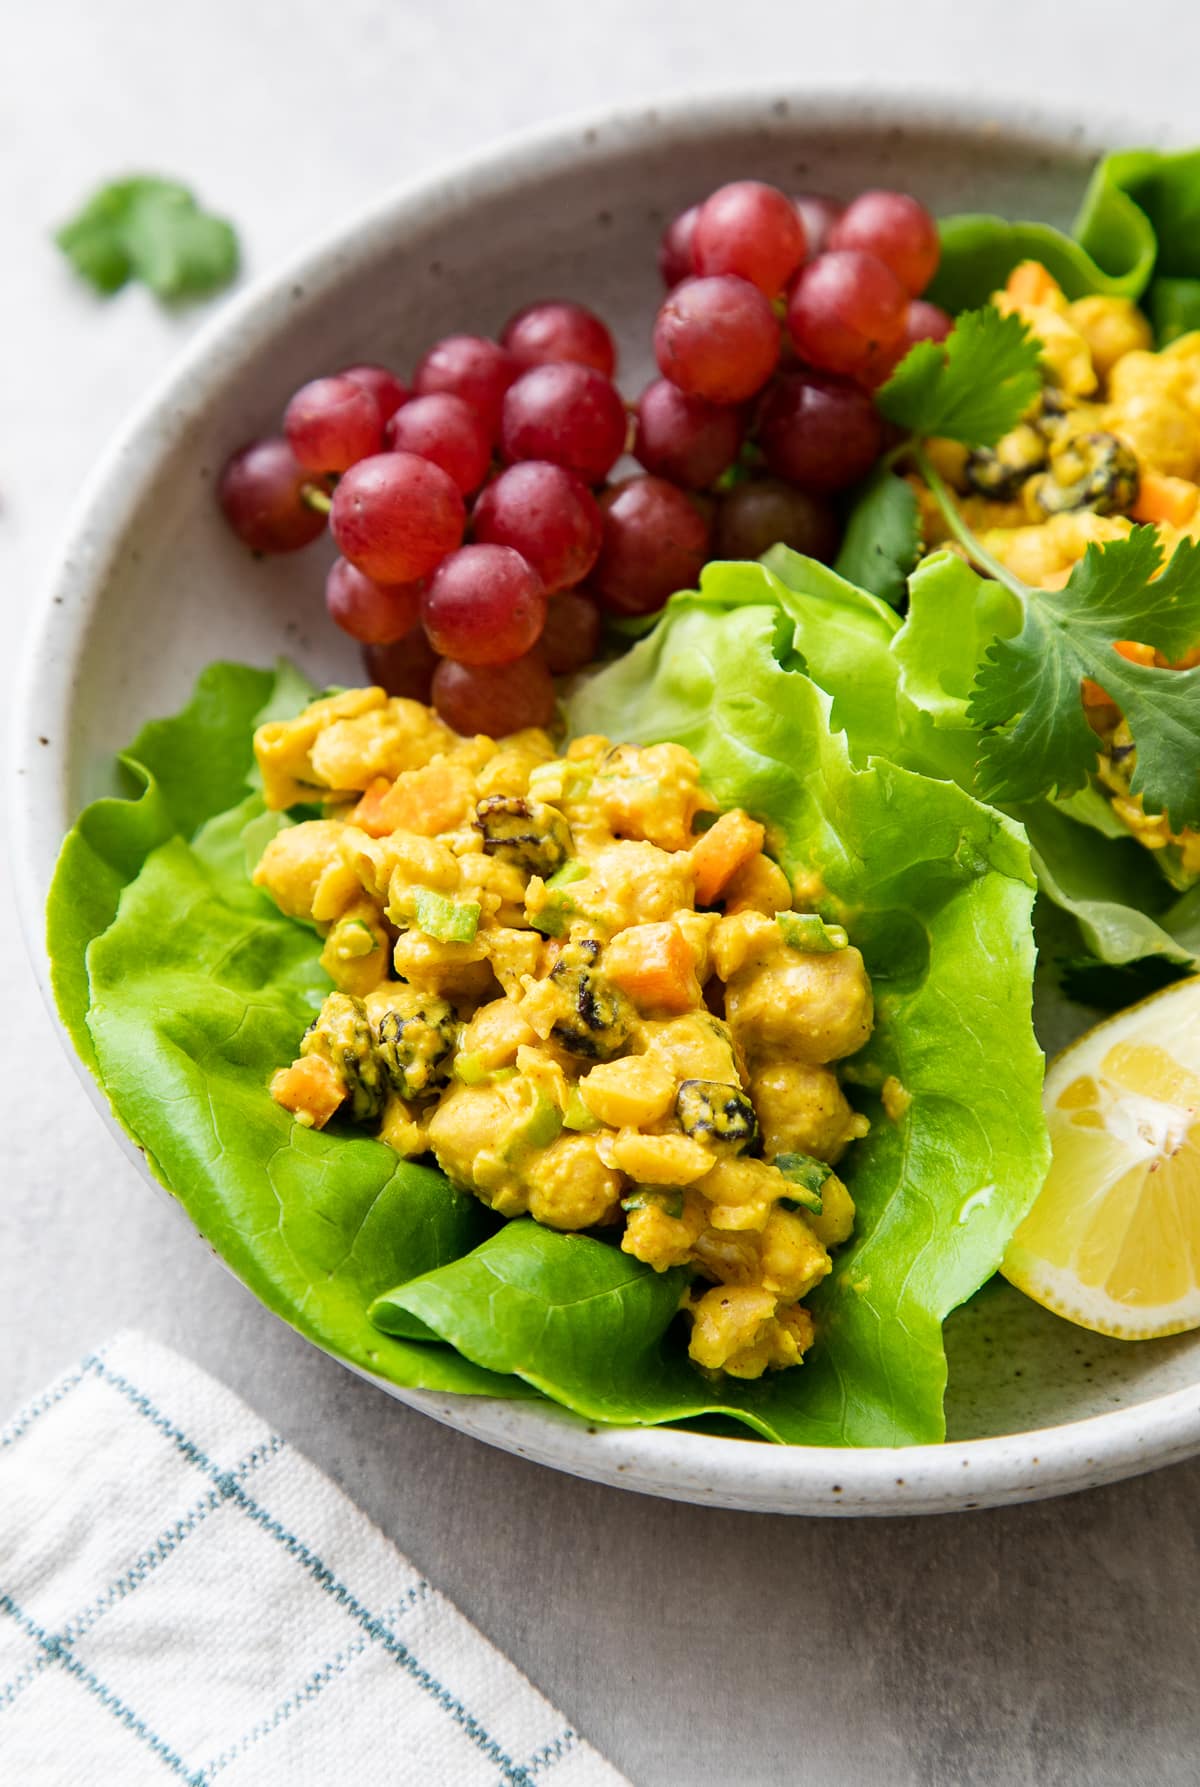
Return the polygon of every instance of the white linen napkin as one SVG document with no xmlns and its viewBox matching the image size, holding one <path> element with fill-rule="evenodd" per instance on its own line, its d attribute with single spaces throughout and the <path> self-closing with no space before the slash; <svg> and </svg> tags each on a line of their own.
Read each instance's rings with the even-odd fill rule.
<svg viewBox="0 0 1200 1787">
<path fill-rule="evenodd" d="M 385 1782 L 402 1787 L 622 1787 L 623 1780 L 335 1486 L 220 1384 L 159 1344 L 130 1332 L 86 1358 L 0 1432 L 0 1781 L 26 1787 L 159 1787 L 174 1777 L 195 1787 L 340 1787 L 341 1783 Z"/>
</svg>

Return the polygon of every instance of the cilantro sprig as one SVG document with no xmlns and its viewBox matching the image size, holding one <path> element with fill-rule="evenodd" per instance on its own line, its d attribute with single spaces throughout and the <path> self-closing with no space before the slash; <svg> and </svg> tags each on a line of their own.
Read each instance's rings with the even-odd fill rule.
<svg viewBox="0 0 1200 1787">
<path fill-rule="evenodd" d="M 109 183 L 96 191 L 75 215 L 56 232 L 55 240 L 80 276 L 102 295 L 111 295 L 133 280 L 143 281 L 163 302 L 203 296 L 229 283 L 237 269 L 239 254 L 237 235 L 229 222 L 202 209 L 191 191 L 176 182 L 153 176 L 137 176 Z"/>
<path fill-rule="evenodd" d="M 1103 547 L 1092 544 L 1062 590 L 1024 589 L 1025 617 L 1019 634 L 992 643 L 978 672 L 967 717 L 983 729 L 980 766 L 981 791 L 993 801 L 1020 802 L 1050 791 L 1068 795 L 1084 785 L 1095 765 L 1097 742 L 1080 702 L 1080 683 L 1086 676 L 1100 685 L 1126 718 L 1137 747 L 1131 791 L 1142 796 L 1147 811 L 1166 813 L 1174 830 L 1200 822 L 1200 668 L 1181 671 L 1130 662 L 1114 649 L 1116 640 L 1135 639 L 1172 658 L 1200 640 L 1200 548 L 1186 538 L 1156 581 L 1164 557 L 1154 527 L 1144 526 Z"/>
<path fill-rule="evenodd" d="M 1041 389 L 1040 346 L 1018 314 L 1003 314 L 992 305 L 962 314 L 945 343 L 923 342 L 914 347 L 876 396 L 881 413 L 915 437 L 940 436 L 971 446 L 991 446 L 1016 426 Z"/>
<path fill-rule="evenodd" d="M 1006 585 L 1023 604 L 1023 625 L 1013 637 L 993 641 L 978 669 L 966 716 L 980 731 L 979 789 L 990 800 L 1018 804 L 1084 787 L 1097 762 L 1098 742 L 1083 710 L 1080 684 L 1089 677 L 1103 689 L 1127 719 L 1137 750 L 1131 787 L 1150 812 L 1164 812 L 1175 830 L 1200 823 L 1200 668 L 1180 671 L 1132 662 L 1115 650 L 1118 641 L 1136 640 L 1173 659 L 1200 643 L 1200 545 L 1183 540 L 1166 567 L 1155 528 L 1138 527 L 1125 539 L 1090 547 L 1062 590 L 1031 588 L 987 552 L 967 524 L 921 443 L 934 435 L 972 447 L 992 446 L 1018 424 L 1041 389 L 1040 344 L 1019 317 L 987 306 L 962 315 L 944 345 L 924 342 L 911 351 L 876 397 L 881 412 L 909 432 L 891 459 L 911 458 L 946 518 L 949 529 L 977 568 Z"/>
</svg>

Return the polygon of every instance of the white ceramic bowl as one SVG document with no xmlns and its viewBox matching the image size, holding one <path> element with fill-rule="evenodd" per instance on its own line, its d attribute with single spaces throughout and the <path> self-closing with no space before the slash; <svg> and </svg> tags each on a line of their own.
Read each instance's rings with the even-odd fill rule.
<svg viewBox="0 0 1200 1787">
<path fill-rule="evenodd" d="M 517 305 L 550 293 L 589 300 L 617 327 L 626 390 L 637 390 L 648 370 L 649 320 L 658 295 L 654 251 L 664 219 L 725 179 L 751 173 L 788 187 L 844 192 L 883 183 L 912 189 L 938 210 L 987 209 L 1069 223 L 1093 155 L 1108 145 L 1080 127 L 1015 111 L 875 98 L 758 94 L 621 114 L 533 137 L 399 192 L 218 313 L 212 325 L 125 430 L 93 478 L 37 618 L 20 688 L 13 799 L 19 898 L 31 952 L 45 986 L 42 906 L 60 840 L 84 802 L 112 788 L 112 756 L 146 717 L 178 707 L 202 664 L 221 654 L 267 664 L 282 650 L 296 657 L 318 682 L 355 678 L 358 662 L 322 614 L 323 552 L 255 564 L 222 525 L 212 498 L 213 476 L 232 447 L 274 427 L 289 391 L 316 371 L 370 357 L 409 367 L 426 344 L 452 329 L 492 332 Z M 747 1509 L 824 1514 L 929 1512 L 1032 1499 L 1115 1479 L 1200 1450 L 1200 1335 L 1132 1347 L 1100 1340 L 1054 1319 L 1002 1286 L 992 1286 L 949 1322 L 951 1441 L 942 1447 L 850 1451 L 786 1448 L 681 1430 L 594 1429 L 554 1406 L 392 1391 L 413 1406 L 489 1442 L 583 1476 L 669 1497 Z M 139 1171 L 147 1172 L 81 1065 L 81 1077 Z"/>
</svg>

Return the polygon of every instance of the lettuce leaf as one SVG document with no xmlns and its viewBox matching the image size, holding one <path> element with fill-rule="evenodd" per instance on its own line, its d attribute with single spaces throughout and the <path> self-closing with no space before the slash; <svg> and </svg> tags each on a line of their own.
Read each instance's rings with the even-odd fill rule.
<svg viewBox="0 0 1200 1787">
<path fill-rule="evenodd" d="M 979 734 L 967 719 L 968 700 L 979 662 L 992 639 L 1012 636 L 1022 623 L 1019 601 L 998 583 L 978 576 L 957 554 L 943 550 L 924 558 L 909 581 L 909 613 L 885 641 L 877 624 L 865 618 L 861 606 L 838 589 L 827 569 L 784 549 L 775 549 L 765 561 L 789 590 L 788 611 L 795 621 L 793 644 L 817 682 L 834 697 L 833 721 L 846 727 L 853 750 L 876 752 L 927 775 L 949 777 L 976 795 Z M 1077 919 L 1087 948 L 1103 962 L 1122 965 L 1151 955 L 1181 966 L 1200 966 L 1200 892 L 1178 895 L 1167 883 L 1148 852 L 1131 839 L 1101 795 L 1089 788 L 1065 800 L 1041 801 L 1012 810 L 1028 833 L 1041 892 Z M 729 564 L 707 569 L 702 582 L 712 598 L 755 600 L 762 569 Z M 829 620 L 831 607 L 839 613 L 836 627 Z"/>
<path fill-rule="evenodd" d="M 724 603 L 711 591 L 675 597 L 655 633 L 575 693 L 568 710 L 572 728 L 640 742 L 674 738 L 694 751 L 716 797 L 770 817 L 774 847 L 789 868 L 816 871 L 828 892 L 823 909 L 847 923 L 874 979 L 878 1021 L 872 1040 L 850 1065 L 857 1101 L 872 1115 L 872 1134 L 854 1149 L 845 1170 L 859 1209 L 856 1234 L 811 1302 L 820 1340 L 805 1367 L 755 1385 L 712 1387 L 682 1366 L 664 1322 L 676 1295 L 595 1243 L 515 1224 L 470 1257 L 392 1292 L 387 1304 L 415 1316 L 479 1362 L 515 1371 L 595 1418 L 652 1421 L 724 1411 L 796 1443 L 893 1445 L 940 1439 L 945 1366 L 941 1319 L 992 1273 L 1007 1234 L 1040 1185 L 1047 1157 L 1040 1098 L 1042 1060 L 1030 1022 L 1032 874 L 1020 828 L 946 782 L 931 781 L 879 760 L 857 768 L 844 735 L 830 725 L 830 699 L 796 667 L 786 593 L 763 568 L 750 566 L 754 593 L 746 603 Z M 890 1074 L 912 1095 L 908 1110 L 894 1123 L 884 1113 L 878 1094 Z M 619 1368 L 624 1333 L 634 1332 L 644 1364 L 631 1385 Z M 851 591 L 880 633 L 896 621 L 882 605 Z M 661 1324 L 658 1354 L 649 1339 L 655 1319 Z M 494 1317 L 512 1310 L 512 1332 Z"/>
<path fill-rule="evenodd" d="M 927 296 L 953 312 L 985 302 L 1019 261 L 1032 257 L 1045 264 L 1071 299 L 1094 292 L 1140 300 L 1149 313 L 1162 343 L 1200 324 L 1200 150 L 1167 153 L 1135 149 L 1109 154 L 1096 165 L 1071 235 L 1042 223 L 1015 223 L 990 215 L 959 215 L 941 223 L 942 261 Z"/>
<path fill-rule="evenodd" d="M 908 481 L 887 468 L 877 469 L 853 494 L 834 570 L 850 584 L 883 600 L 899 609 L 907 597 L 907 579 L 920 557 L 920 524 L 915 492 Z"/>
<path fill-rule="evenodd" d="M 241 834 L 265 809 L 252 792 L 252 731 L 261 712 L 291 713 L 316 692 L 287 665 L 274 673 L 218 663 L 202 673 L 191 701 L 175 719 L 151 722 L 120 761 L 135 793 L 92 803 L 64 843 L 47 904 L 47 938 L 59 1011 L 80 1053 L 101 1083 L 118 1119 L 213 1247 L 264 1302 L 314 1341 L 402 1385 L 510 1395 L 530 1393 L 517 1378 L 494 1378 L 443 1346 L 414 1345 L 381 1334 L 366 1317 L 370 1299 L 405 1275 L 427 1271 L 472 1247 L 490 1226 L 483 1206 L 453 1190 L 438 1171 L 403 1163 L 387 1146 L 349 1131 L 314 1133 L 298 1128 L 265 1094 L 270 1070 L 293 1056 L 297 1039 L 328 989 L 312 931 L 283 917 L 247 879 Z"/>
</svg>

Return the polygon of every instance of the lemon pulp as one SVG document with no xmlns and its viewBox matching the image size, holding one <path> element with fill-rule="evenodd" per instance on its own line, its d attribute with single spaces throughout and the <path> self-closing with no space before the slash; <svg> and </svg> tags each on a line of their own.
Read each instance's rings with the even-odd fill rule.
<svg viewBox="0 0 1200 1787">
<path fill-rule="evenodd" d="M 1200 1326 L 1200 981 L 1182 982 L 1097 1027 L 1061 1053 L 1048 1072 L 1044 1100 L 1053 1153 L 1046 1184 L 1011 1240 L 1000 1270 L 1019 1289 L 1065 1318 L 1101 1333 L 1126 1338 L 1150 1338 Z"/>
</svg>

